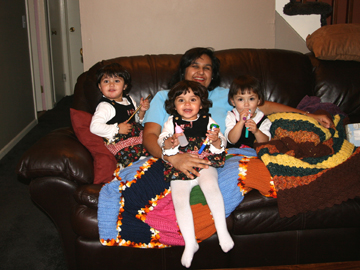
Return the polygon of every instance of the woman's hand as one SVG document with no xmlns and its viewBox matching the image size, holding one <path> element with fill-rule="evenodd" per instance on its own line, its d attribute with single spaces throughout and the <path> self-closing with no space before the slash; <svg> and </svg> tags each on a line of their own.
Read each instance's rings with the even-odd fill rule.
<svg viewBox="0 0 360 270">
<path fill-rule="evenodd" d="M 177 169 L 184 173 L 185 175 L 191 179 L 193 179 L 200 176 L 200 173 L 195 170 L 194 167 L 201 168 L 208 168 L 211 163 L 212 162 L 202 159 L 200 159 L 198 155 L 190 154 L 186 153 L 180 154 L 181 153 L 171 156 L 164 156 L 165 160 L 169 162 Z"/>
<path fill-rule="evenodd" d="M 187 175 L 191 179 L 193 179 L 201 175 L 193 167 L 203 168 L 207 168 L 212 163 L 204 159 L 200 159 L 198 155 L 183 153 L 185 154 L 178 154 L 171 156 L 163 156 L 163 159 L 169 162 L 177 169 L 181 171 Z M 157 142 L 158 137 L 161 131 L 161 127 L 159 124 L 151 122 L 146 122 L 144 129 L 144 139 L 143 143 L 146 149 L 155 157 L 162 158 L 162 152 L 160 147 Z"/>
<path fill-rule="evenodd" d="M 148 122 L 144 124 L 143 137 L 143 144 L 144 146 L 148 151 L 151 155 L 157 158 L 161 158 L 162 155 L 162 151 L 157 141 L 161 131 L 161 127 L 159 124 L 152 122 Z"/>
<path fill-rule="evenodd" d="M 322 126 L 326 128 L 330 128 L 333 124 L 333 122 L 327 115 L 323 114 L 306 114 L 311 117 L 312 117 L 319 122 Z"/>
<path fill-rule="evenodd" d="M 127 133 L 131 132 L 132 128 L 132 124 L 129 124 L 128 121 L 125 121 L 125 122 L 118 124 L 119 130 L 119 134 L 129 134 Z"/>
</svg>

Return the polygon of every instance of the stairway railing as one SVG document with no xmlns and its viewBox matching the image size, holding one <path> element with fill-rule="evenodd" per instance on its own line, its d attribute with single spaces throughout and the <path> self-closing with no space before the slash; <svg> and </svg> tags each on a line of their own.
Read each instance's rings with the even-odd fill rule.
<svg viewBox="0 0 360 270">
<path fill-rule="evenodd" d="M 301 0 L 297 2 L 299 2 L 303 3 L 310 2 L 323 2 L 328 4 L 332 6 L 333 11 L 332 12 L 327 19 L 327 24 L 329 25 L 333 24 L 348 23 L 360 23 L 360 1 L 350 0 Z"/>
</svg>

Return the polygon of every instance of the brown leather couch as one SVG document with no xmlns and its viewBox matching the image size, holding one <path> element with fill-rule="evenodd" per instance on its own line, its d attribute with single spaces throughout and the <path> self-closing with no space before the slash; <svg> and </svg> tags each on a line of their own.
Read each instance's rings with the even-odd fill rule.
<svg viewBox="0 0 360 270">
<path fill-rule="evenodd" d="M 77 139 L 71 127 L 57 130 L 46 136 L 25 153 L 18 166 L 18 176 L 31 179 L 30 190 L 32 200 L 49 215 L 57 227 L 62 239 L 69 269 L 183 269 L 179 261 L 184 247 L 174 247 L 162 249 L 141 249 L 126 247 L 108 247 L 100 245 L 97 223 L 97 201 L 101 185 L 93 185 L 93 160 L 91 154 Z M 215 235 L 200 243 L 200 249 L 195 255 L 191 269 L 204 269 L 283 265 L 341 261 L 360 260 L 360 199 L 356 198 L 323 210 L 301 214 L 288 218 L 279 218 L 276 199 L 264 197 L 254 190 L 245 196 L 244 200 L 227 219 L 229 229 L 235 242 L 235 248 L 226 254 L 221 251 Z M 316 59 L 313 55 L 289 51 L 272 49 L 232 49 L 215 52 L 221 63 L 222 87 L 228 87 L 235 76 L 240 73 L 249 73 L 259 78 L 265 89 L 265 99 L 296 107 L 305 95 L 321 97 L 322 102 L 332 102 L 348 115 L 351 122 L 360 122 L 360 63 L 353 61 L 324 61 Z M 128 70 L 132 76 L 132 86 L 131 95 L 139 102 L 140 96 L 145 97 L 150 93 L 154 94 L 161 89 L 166 89 L 167 82 L 176 68 L 181 55 L 146 55 L 143 56 L 122 57 L 99 62 L 79 77 L 75 88 L 73 108 L 93 113 L 100 95 L 95 84 L 95 73 L 98 68 L 109 62 L 118 62 Z"/>
</svg>

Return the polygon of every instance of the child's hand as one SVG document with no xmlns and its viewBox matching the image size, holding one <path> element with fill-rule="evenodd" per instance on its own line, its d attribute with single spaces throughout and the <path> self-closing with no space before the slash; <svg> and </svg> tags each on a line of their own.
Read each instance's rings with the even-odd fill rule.
<svg viewBox="0 0 360 270">
<path fill-rule="evenodd" d="M 119 134 L 129 134 L 127 133 L 131 132 L 132 128 L 132 124 L 129 124 L 128 121 L 125 121 L 125 122 L 118 124 L 119 130 Z"/>
<path fill-rule="evenodd" d="M 246 127 L 247 127 L 249 131 L 251 131 L 254 135 L 258 130 L 258 128 L 255 122 L 253 121 L 255 120 L 250 119 L 246 121 L 245 126 Z"/>
<path fill-rule="evenodd" d="M 179 146 L 179 142 L 177 138 L 179 136 L 176 134 L 175 134 L 171 137 L 167 138 L 164 142 L 164 149 L 168 149 L 176 147 L 178 144 Z M 182 134 L 178 134 L 180 135 Z"/>
<path fill-rule="evenodd" d="M 150 106 L 150 104 L 149 99 L 146 99 L 144 100 L 143 96 L 140 101 L 140 106 L 141 106 L 140 110 L 144 112 L 148 110 Z"/>
<path fill-rule="evenodd" d="M 250 115 L 251 118 L 251 112 L 248 112 L 250 111 L 244 109 L 240 114 L 240 120 L 239 122 L 243 124 L 245 124 L 245 122 L 246 122 L 249 115 Z"/>
<path fill-rule="evenodd" d="M 207 132 L 207 136 L 212 143 L 217 142 L 215 141 L 219 140 L 218 134 L 219 134 L 220 129 L 218 128 L 213 128 L 213 130 L 208 130 Z"/>
<path fill-rule="evenodd" d="M 173 143 L 172 148 L 173 148 L 179 145 L 179 142 L 178 137 L 185 134 L 181 133 L 175 133 L 172 137 L 172 141 Z"/>
<path fill-rule="evenodd" d="M 219 135 L 220 129 L 218 128 L 213 128 L 213 130 L 208 130 L 207 135 L 207 136 L 209 140 L 213 146 L 219 149 L 221 148 L 221 140 L 219 139 Z"/>
<path fill-rule="evenodd" d="M 150 105 L 150 103 L 148 99 L 144 99 L 143 96 L 140 101 L 140 105 L 139 118 L 140 119 L 142 120 L 144 118 L 145 114 L 145 112 L 149 109 Z"/>
</svg>

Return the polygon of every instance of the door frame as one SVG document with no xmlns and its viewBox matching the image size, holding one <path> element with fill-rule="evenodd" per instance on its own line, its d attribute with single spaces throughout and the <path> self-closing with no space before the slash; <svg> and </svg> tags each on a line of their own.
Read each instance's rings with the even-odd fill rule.
<svg viewBox="0 0 360 270">
<path fill-rule="evenodd" d="M 52 71 L 50 58 L 51 54 L 49 48 L 49 42 L 47 22 L 47 10 L 44 0 L 25 0 L 26 4 L 26 10 L 27 18 L 30 56 L 33 85 L 33 92 L 36 111 L 40 111 L 52 109 L 54 106 L 54 91 L 51 70 Z"/>
<path fill-rule="evenodd" d="M 56 1 L 56 8 L 59 12 L 60 16 L 59 17 L 55 16 L 59 19 L 59 24 L 57 30 L 61 33 L 59 33 L 61 45 L 58 47 L 58 51 L 54 51 L 53 41 L 52 36 L 52 31 L 53 31 L 50 18 L 51 14 L 50 1 L 54 4 L 55 0 L 43 0 L 46 2 L 47 12 L 47 19 L 46 23 L 48 28 L 48 43 L 50 54 L 51 72 L 53 80 L 53 89 L 54 99 L 55 103 L 59 101 L 58 98 L 59 94 L 56 88 L 57 84 L 55 73 L 56 69 L 54 63 L 55 54 L 61 53 L 61 62 L 62 60 L 61 70 L 62 74 L 56 74 L 62 78 L 61 93 L 60 97 L 71 95 L 72 90 L 71 81 L 71 71 L 69 47 L 69 35 L 67 21 L 68 14 L 67 13 L 67 0 L 60 0 Z"/>
<path fill-rule="evenodd" d="M 52 61 L 50 33 L 51 31 L 48 18 L 49 14 L 49 10 L 47 4 L 47 0 L 25 0 L 28 29 L 30 58 L 33 86 L 33 92 L 35 104 L 35 110 L 38 111 L 49 110 L 53 108 L 56 102 L 55 87 L 53 73 L 53 66 Z M 72 95 L 70 72 L 69 54 L 68 47 L 69 39 L 67 31 L 65 8 L 67 3 L 66 0 L 62 0 L 63 9 L 62 11 L 61 30 L 63 33 L 63 37 L 62 42 L 64 50 L 64 56 L 63 60 L 65 65 L 67 80 L 67 86 L 65 89 L 65 95 Z"/>
</svg>

